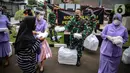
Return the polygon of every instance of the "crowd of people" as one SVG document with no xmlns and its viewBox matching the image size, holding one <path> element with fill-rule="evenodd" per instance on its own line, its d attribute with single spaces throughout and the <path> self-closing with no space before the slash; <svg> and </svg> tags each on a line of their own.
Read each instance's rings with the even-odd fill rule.
<svg viewBox="0 0 130 73">
<path fill-rule="evenodd" d="M 40 34 L 43 33 L 48 32 L 49 34 L 50 39 L 53 41 L 52 36 L 52 31 L 54 31 L 55 41 L 58 42 L 60 41 L 57 38 L 57 33 L 65 31 L 70 32 L 70 38 L 69 36 L 70 41 L 69 45 L 66 45 L 71 49 L 76 49 L 77 51 L 77 66 L 80 66 L 80 60 L 82 56 L 82 51 L 84 50 L 83 43 L 86 37 L 88 36 L 95 30 L 97 22 L 96 19 L 97 19 L 95 15 L 94 15 L 92 11 L 88 11 L 88 19 L 85 19 L 81 18 L 82 14 L 81 10 L 79 9 L 75 10 L 75 14 L 71 20 L 69 21 L 67 25 L 61 27 L 56 25 L 56 16 L 53 11 L 53 9 L 52 8 L 52 13 L 49 13 L 49 18 L 48 16 L 49 22 L 46 21 L 44 17 L 45 13 L 44 9 L 40 8 L 39 8 L 34 11 L 35 12 L 35 16 L 34 17 L 30 9 L 24 11 L 24 13 L 26 17 L 20 22 L 20 26 L 14 45 L 16 57 L 18 65 L 23 72 L 24 73 L 36 73 L 38 68 L 39 72 L 39 73 L 43 73 L 44 69 L 44 62 L 47 58 L 51 58 L 52 57 L 52 53 L 47 40 L 46 41 L 46 37 L 36 37 Z M 100 60 L 98 73 L 116 73 L 118 69 L 119 63 L 120 65 L 120 60 L 122 53 L 122 46 L 128 39 L 128 34 L 127 30 L 122 24 L 122 16 L 119 14 L 115 14 L 113 18 L 113 22 L 110 24 L 106 25 L 101 34 L 101 36 L 103 39 L 103 40 L 100 51 Z M 0 59 L 1 57 L 5 67 L 9 65 L 9 55 L 10 49 L 9 38 L 9 34 L 7 30 L 8 29 L 10 29 L 10 24 L 7 16 L 5 12 L 4 14 L 4 8 L 3 10 L 1 6 L 0 11 L 0 55 Z M 120 41 L 114 41 L 116 40 L 114 39 L 119 37 L 123 39 Z M 48 24 L 52 25 L 50 26 L 52 27 L 48 27 Z M 3 30 L 2 28 L 8 28 Z"/>
</svg>

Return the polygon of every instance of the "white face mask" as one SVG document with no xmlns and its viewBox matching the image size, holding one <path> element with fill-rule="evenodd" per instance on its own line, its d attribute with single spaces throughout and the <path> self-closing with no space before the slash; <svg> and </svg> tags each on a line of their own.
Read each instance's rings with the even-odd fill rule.
<svg viewBox="0 0 130 73">
<path fill-rule="evenodd" d="M 40 16 L 40 19 L 43 19 L 44 17 L 45 16 Z"/>
<path fill-rule="evenodd" d="M 43 19 L 45 17 L 43 16 L 39 16 L 38 19 L 39 20 Z"/>
<path fill-rule="evenodd" d="M 122 23 L 118 20 L 114 20 L 113 23 L 116 25 L 120 25 Z"/>
</svg>

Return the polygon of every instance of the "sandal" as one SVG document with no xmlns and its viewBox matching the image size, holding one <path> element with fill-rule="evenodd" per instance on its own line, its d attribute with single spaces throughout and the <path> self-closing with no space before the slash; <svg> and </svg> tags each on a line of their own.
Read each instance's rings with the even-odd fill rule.
<svg viewBox="0 0 130 73">
<path fill-rule="evenodd" d="M 43 70 L 40 70 L 39 68 L 39 73 L 43 73 L 44 71 L 44 67 Z"/>
<path fill-rule="evenodd" d="M 6 60 L 3 64 L 4 68 L 5 67 L 9 66 L 9 61 Z"/>
</svg>

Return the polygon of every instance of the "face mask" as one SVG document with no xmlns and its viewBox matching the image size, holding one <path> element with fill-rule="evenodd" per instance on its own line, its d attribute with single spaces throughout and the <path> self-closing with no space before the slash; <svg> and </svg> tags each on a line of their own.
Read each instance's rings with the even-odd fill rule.
<svg viewBox="0 0 130 73">
<path fill-rule="evenodd" d="M 43 19 L 44 17 L 45 16 L 40 16 L 40 19 Z"/>
<path fill-rule="evenodd" d="M 113 23 L 116 25 L 120 25 L 122 23 L 118 20 L 114 20 Z"/>
<path fill-rule="evenodd" d="M 75 16 L 77 21 L 79 19 L 79 15 L 78 15 Z"/>
<path fill-rule="evenodd" d="M 45 17 L 43 16 L 39 16 L 38 19 L 39 20 L 43 19 Z"/>
</svg>

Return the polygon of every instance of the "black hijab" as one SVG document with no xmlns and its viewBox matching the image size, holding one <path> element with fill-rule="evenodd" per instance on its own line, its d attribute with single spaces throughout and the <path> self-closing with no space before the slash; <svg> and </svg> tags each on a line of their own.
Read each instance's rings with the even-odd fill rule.
<svg viewBox="0 0 130 73">
<path fill-rule="evenodd" d="M 16 54 L 20 51 L 25 49 L 31 46 L 32 46 L 32 43 L 33 45 L 36 41 L 35 37 L 33 35 L 32 30 L 35 30 L 35 20 L 36 18 L 32 16 L 27 16 L 27 18 L 26 16 L 21 24 L 20 22 L 20 28 L 17 35 L 16 40 L 14 45 L 15 51 Z"/>
</svg>

